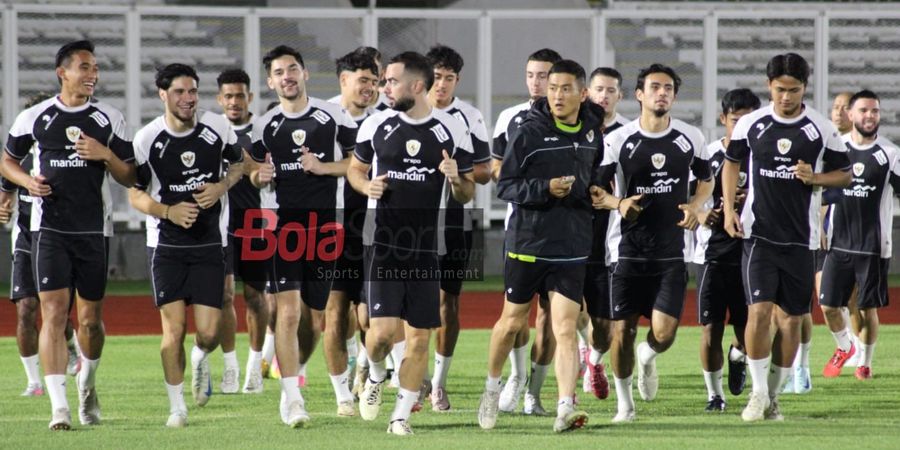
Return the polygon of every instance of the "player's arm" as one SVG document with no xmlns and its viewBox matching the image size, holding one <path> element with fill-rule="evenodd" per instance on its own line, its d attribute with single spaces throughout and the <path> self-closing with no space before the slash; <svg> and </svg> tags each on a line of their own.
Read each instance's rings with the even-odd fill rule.
<svg viewBox="0 0 900 450">
<path fill-rule="evenodd" d="M 814 172 L 810 164 L 800 160 L 795 167 L 795 176 L 805 184 L 815 186 L 844 188 L 848 186 L 851 182 L 851 175 L 849 168 L 845 169 L 837 169 L 822 173 L 818 173 Z"/>
<path fill-rule="evenodd" d="M 12 213 L 17 201 L 16 190 L 16 186 L 5 179 L 0 179 L 0 224 L 7 224 L 11 219 L 13 214 Z"/>
<path fill-rule="evenodd" d="M 167 220 L 185 229 L 190 228 L 196 220 L 199 213 L 199 209 L 198 205 L 193 203 L 183 202 L 173 205 L 166 205 L 156 201 L 145 191 L 136 187 L 128 188 L 129 203 L 138 211 L 157 218 L 161 220 Z"/>
<path fill-rule="evenodd" d="M 695 230 L 701 223 L 701 216 L 706 221 L 706 214 L 703 214 L 707 200 L 711 197 L 716 182 L 712 176 L 705 180 L 697 179 L 696 190 L 689 203 L 678 206 L 684 213 L 684 217 L 682 221 L 677 225 L 689 230 Z"/>
<path fill-rule="evenodd" d="M 484 185 L 488 183 L 492 180 L 492 168 L 493 160 L 482 163 L 474 164 L 472 173 L 474 182 L 479 184 Z"/>
<path fill-rule="evenodd" d="M 132 161 L 134 152 L 131 142 L 122 139 L 114 133 L 108 146 L 83 133 L 75 143 L 75 149 L 78 155 L 82 160 L 95 161 L 102 161 L 113 178 L 120 184 L 126 187 L 132 187 L 136 180 L 136 169 Z M 127 163 L 123 158 L 129 160 Z"/>
<path fill-rule="evenodd" d="M 527 133 L 520 129 L 513 140 L 509 141 L 505 151 L 497 186 L 499 198 L 508 202 L 529 206 L 538 206 L 547 204 L 551 199 L 551 178 L 526 177 L 524 162 L 527 152 Z M 554 194 L 561 193 L 563 186 L 556 185 Z"/>
<path fill-rule="evenodd" d="M 380 199 L 387 187 L 386 174 L 374 178 L 369 181 L 368 174 L 370 168 L 370 164 L 363 162 L 355 153 L 350 161 L 350 165 L 347 172 L 347 180 L 354 189 L 361 194 L 373 199 Z"/>
<path fill-rule="evenodd" d="M 463 204 L 468 202 L 474 197 L 475 183 L 473 174 L 474 170 L 469 157 L 465 156 L 466 152 L 458 149 L 452 159 L 447 150 L 443 150 L 443 159 L 439 166 L 439 170 L 445 175 L 451 186 L 451 191 L 454 199 Z"/>
<path fill-rule="evenodd" d="M 501 169 L 502 164 L 502 160 L 500 159 L 493 158 L 491 162 L 491 178 L 495 183 L 499 180 Z"/>
<path fill-rule="evenodd" d="M 740 161 L 734 161 L 730 159 L 726 159 L 723 163 L 721 173 L 723 200 L 723 212 L 724 218 L 723 222 L 725 230 L 731 237 L 742 237 L 742 232 L 740 220 L 736 210 L 735 203 L 740 170 Z"/>
<path fill-rule="evenodd" d="M 202 209 L 212 208 L 224 194 L 240 180 L 243 175 L 244 169 L 244 153 L 242 148 L 234 143 L 224 145 L 222 156 L 229 161 L 228 169 L 220 181 L 215 183 L 208 183 L 201 185 L 193 195 L 193 197 Z"/>
<path fill-rule="evenodd" d="M 12 156 L 7 150 L 0 159 L 0 174 L 6 179 L 18 185 L 27 188 L 30 195 L 40 197 L 51 195 L 52 191 L 50 185 L 46 183 L 46 179 L 41 175 L 33 177 L 21 167 L 20 160 Z"/>
<path fill-rule="evenodd" d="M 301 148 L 301 161 L 304 171 L 311 174 L 323 176 L 342 177 L 346 175 L 350 164 L 350 160 L 346 158 L 335 162 L 322 162 L 306 147 Z"/>
</svg>

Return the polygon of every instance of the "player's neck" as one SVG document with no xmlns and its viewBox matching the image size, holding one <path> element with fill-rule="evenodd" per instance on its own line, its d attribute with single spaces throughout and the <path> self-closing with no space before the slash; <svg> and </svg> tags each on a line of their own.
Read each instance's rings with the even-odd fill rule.
<svg viewBox="0 0 900 450">
<path fill-rule="evenodd" d="M 58 96 L 60 102 L 67 107 L 71 108 L 75 108 L 81 106 L 85 104 L 89 101 L 90 97 L 81 95 L 74 93 L 70 92 L 63 88 Z"/>
<path fill-rule="evenodd" d="M 615 110 L 611 110 L 611 111 L 606 112 L 604 116 L 604 126 L 607 126 L 611 124 L 615 121 L 617 114 Z"/>
<path fill-rule="evenodd" d="M 283 98 L 280 99 L 280 104 L 284 112 L 291 113 L 298 113 L 304 110 L 308 106 L 309 100 L 308 96 L 304 93 L 303 95 L 299 96 L 295 99 L 291 100 Z"/>
<path fill-rule="evenodd" d="M 642 130 L 651 133 L 658 133 L 666 130 L 670 125 L 671 119 L 668 113 L 663 116 L 658 116 L 652 111 L 645 111 L 641 113 L 640 122 L 640 126 Z"/>
<path fill-rule="evenodd" d="M 167 113 L 165 116 L 165 121 L 168 128 L 172 131 L 176 133 L 183 133 L 188 131 L 194 128 L 196 120 L 194 115 L 190 120 L 186 121 L 181 120 L 173 114 Z"/>
<path fill-rule="evenodd" d="M 412 108 L 405 112 L 408 117 L 414 120 L 422 119 L 430 115 L 432 111 L 432 107 L 429 103 L 425 98 L 419 98 L 415 103 Z"/>
<path fill-rule="evenodd" d="M 730 143 L 730 136 L 726 136 L 721 139 L 721 142 L 724 148 L 727 149 Z"/>
<path fill-rule="evenodd" d="M 366 108 L 357 106 L 357 104 L 349 100 L 348 101 L 348 96 L 341 94 L 341 106 L 349 113 L 351 117 L 358 117 L 364 114 Z"/>
<path fill-rule="evenodd" d="M 239 127 L 243 126 L 249 123 L 253 114 L 249 113 L 236 120 L 228 120 L 231 122 L 232 126 Z"/>
<path fill-rule="evenodd" d="M 851 130 L 851 139 L 854 145 L 859 147 L 862 146 L 867 146 L 873 144 L 877 139 L 877 133 L 869 137 L 864 136 L 855 129 Z"/>
<path fill-rule="evenodd" d="M 429 93 L 428 98 L 429 105 L 435 108 L 441 109 L 445 109 L 450 106 L 453 102 L 455 98 L 454 96 L 449 97 L 448 99 L 442 100 L 436 98 L 433 94 Z"/>
</svg>

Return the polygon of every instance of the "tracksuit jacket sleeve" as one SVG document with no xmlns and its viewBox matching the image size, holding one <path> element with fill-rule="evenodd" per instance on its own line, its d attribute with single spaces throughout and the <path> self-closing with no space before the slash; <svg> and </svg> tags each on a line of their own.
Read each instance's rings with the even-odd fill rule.
<svg viewBox="0 0 900 450">
<path fill-rule="evenodd" d="M 498 197 L 504 201 L 527 206 L 540 206 L 548 203 L 551 198 L 549 191 L 550 178 L 537 178 L 528 173 L 527 159 L 529 153 L 528 134 L 524 129 L 519 131 L 513 140 L 509 141 L 504 156 L 498 183 Z"/>
</svg>

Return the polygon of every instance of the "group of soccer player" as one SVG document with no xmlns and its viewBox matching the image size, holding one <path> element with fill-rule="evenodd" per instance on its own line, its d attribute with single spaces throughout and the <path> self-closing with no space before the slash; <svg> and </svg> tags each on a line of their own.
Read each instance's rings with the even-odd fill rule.
<svg viewBox="0 0 900 450">
<path fill-rule="evenodd" d="M 185 391 L 187 306 L 192 306 L 196 333 L 190 353 L 192 399 L 204 407 L 213 393 L 209 354 L 221 345 L 224 357 L 221 392 L 238 393 L 240 370 L 236 354 L 235 277 L 243 281 L 250 344 L 242 392 L 263 393 L 263 377 L 279 369 L 281 421 L 300 428 L 311 421 L 300 389 L 306 385 L 306 367 L 324 329 L 324 353 L 339 416 L 376 420 L 387 384 L 398 389 L 387 432 L 409 436 L 411 415 L 429 399 L 434 412 L 451 410 L 447 379 L 459 335 L 459 300 L 473 242 L 471 204 L 476 185 L 496 181 L 499 198 L 509 203 L 504 248 L 504 305 L 489 342 L 487 379 L 477 415 L 482 429 L 494 428 L 500 412 L 514 412 L 523 396 L 525 414 L 547 415 L 539 395 L 553 359 L 558 387 L 556 433 L 581 428 L 589 418 L 576 402 L 576 383 L 602 400 L 611 392 L 602 356 L 609 352 L 617 401 L 616 423 L 635 420 L 632 379 L 637 364 L 640 398 L 653 401 L 659 387 L 656 358 L 673 345 L 684 306 L 689 261 L 698 264 L 698 314 L 703 330 L 700 355 L 708 396 L 707 411 L 725 411 L 722 342 L 727 318 L 735 330 L 728 355 L 730 392 L 740 395 L 748 366 L 753 388 L 742 416 L 745 421 L 780 420 L 779 392 L 809 392 L 809 313 L 814 288 L 838 346 L 823 375 L 836 377 L 850 358 L 858 358 L 857 378 L 869 380 L 878 324 L 877 309 L 886 305 L 893 190 L 900 177 L 897 147 L 878 135 L 879 100 L 870 90 L 845 95 L 834 117 L 841 131 L 803 102 L 810 66 L 793 53 L 774 56 L 766 68 L 771 101 L 766 107 L 748 88 L 727 92 L 720 117 L 727 135 L 707 146 L 701 131 L 671 116 L 681 82 L 674 69 L 657 63 L 639 71 L 634 91 L 641 115 L 630 122 L 615 111 L 625 89 L 619 71 L 601 66 L 588 75 L 581 65 L 546 48 L 529 55 L 525 71 L 530 100 L 500 113 L 491 143 L 481 112 L 455 95 L 464 63 L 457 51 L 438 44 L 425 55 L 403 51 L 383 65 L 377 49 L 361 46 L 335 61 L 341 95 L 326 101 L 307 95 L 308 72 L 300 51 L 282 44 L 263 56 L 267 86 L 279 97 L 262 116 L 251 115 L 250 77 L 240 69 L 224 70 L 217 79 L 220 114 L 198 110 L 198 75 L 192 66 L 173 63 L 157 70 L 155 84 L 166 111 L 128 139 L 123 114 L 94 96 L 99 70 L 91 41 L 64 44 L 55 57 L 60 94 L 33 103 L 14 120 L 1 161 L 0 221 L 14 221 L 12 301 L 17 304 L 19 349 L 29 382 L 24 395 L 50 394 L 52 430 L 69 430 L 73 424 L 66 396 L 66 373 L 77 374 L 80 424 L 93 425 L 102 421 L 95 380 L 104 341 L 102 307 L 107 277 L 108 240 L 112 231 L 109 177 L 127 188 L 130 205 L 147 216 L 147 260 L 163 332 L 160 352 L 170 408 L 167 427 L 187 426 Z M 526 373 L 530 304 L 538 296 L 537 334 Z M 650 330 L 634 350 L 640 317 L 649 318 Z M 428 377 L 430 331 L 437 330 L 432 377 Z M 72 305 L 77 309 L 77 334 L 67 322 Z M 500 381 L 507 357 L 513 367 L 505 384 Z M 855 307 L 853 333 L 847 308 L 852 296 Z M 36 308 L 44 320 L 37 339 Z"/>
</svg>

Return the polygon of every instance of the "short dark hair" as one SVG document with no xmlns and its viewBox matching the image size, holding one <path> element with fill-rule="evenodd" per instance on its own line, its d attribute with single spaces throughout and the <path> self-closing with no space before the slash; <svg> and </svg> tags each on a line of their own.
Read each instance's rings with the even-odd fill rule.
<svg viewBox="0 0 900 450">
<path fill-rule="evenodd" d="M 227 69 L 220 73 L 217 78 L 217 84 L 220 90 L 224 84 L 245 84 L 249 90 L 250 86 L 250 79 L 248 74 L 244 70 L 237 68 L 233 68 L 231 69 Z"/>
<path fill-rule="evenodd" d="M 337 77 L 340 77 L 341 73 L 345 71 L 352 72 L 359 70 L 370 70 L 377 78 L 379 74 L 378 68 L 373 58 L 361 52 L 353 51 L 339 58 L 335 61 Z"/>
<path fill-rule="evenodd" d="M 95 49 L 94 44 L 88 40 L 80 40 L 65 44 L 57 51 L 55 62 L 57 67 L 64 67 L 68 65 L 73 54 L 79 51 L 87 51 L 93 54 Z"/>
<path fill-rule="evenodd" d="M 361 46 L 356 48 L 353 52 L 361 54 L 372 59 L 377 63 L 381 63 L 382 55 L 379 50 L 373 47 L 369 46 Z"/>
<path fill-rule="evenodd" d="M 562 58 L 559 53 L 551 49 L 547 48 L 543 48 L 534 52 L 528 57 L 527 61 L 531 61 L 546 62 L 553 64 L 563 59 Z"/>
<path fill-rule="evenodd" d="M 404 65 L 404 71 L 413 73 L 421 77 L 425 83 L 425 90 L 429 91 L 433 85 L 434 79 L 433 67 L 428 58 L 418 52 L 408 51 L 399 54 L 395 56 L 390 60 L 389 64 L 399 63 Z"/>
<path fill-rule="evenodd" d="M 578 83 L 580 83 L 583 87 L 585 84 L 585 71 L 580 64 L 572 60 L 560 60 L 552 65 L 548 73 L 550 75 L 557 73 L 561 73 L 573 75 Z"/>
<path fill-rule="evenodd" d="M 872 99 L 876 101 L 880 102 L 879 96 L 872 91 L 868 89 L 864 89 L 852 95 L 848 103 L 850 108 L 852 108 L 855 102 L 860 99 Z"/>
<path fill-rule="evenodd" d="M 620 72 L 613 68 L 609 67 L 598 67 L 591 72 L 589 80 L 593 80 L 594 77 L 599 76 L 604 76 L 616 79 L 620 88 L 622 88 L 623 78 Z"/>
<path fill-rule="evenodd" d="M 186 76 L 193 78 L 197 82 L 199 83 L 199 78 L 194 68 L 188 65 L 180 63 L 173 63 L 159 69 L 158 67 L 155 78 L 155 83 L 158 89 L 168 90 L 172 84 L 173 80 L 179 77 Z"/>
<path fill-rule="evenodd" d="M 794 53 L 786 53 L 777 55 L 770 59 L 766 68 L 768 80 L 771 81 L 782 76 L 790 76 L 800 81 L 803 85 L 807 84 L 810 72 L 810 67 L 807 61 L 801 55 Z"/>
<path fill-rule="evenodd" d="M 430 61 L 434 68 L 448 69 L 459 75 L 464 65 L 464 61 L 461 55 L 456 51 L 450 47 L 438 44 L 430 49 L 426 56 Z"/>
<path fill-rule="evenodd" d="M 643 91 L 646 78 L 648 75 L 656 73 L 662 73 L 667 75 L 673 80 L 674 86 L 674 93 L 677 94 L 682 83 L 681 79 L 671 67 L 659 63 L 655 63 L 640 71 L 637 78 L 637 82 L 635 90 L 639 90 Z"/>
<path fill-rule="evenodd" d="M 745 109 L 756 110 L 761 106 L 761 102 L 758 96 L 749 89 L 745 88 L 739 88 L 728 91 L 723 97 L 721 102 L 722 110 L 722 114 L 726 115 L 732 112 Z"/>
<path fill-rule="evenodd" d="M 302 68 L 306 68 L 302 56 L 299 51 L 286 45 L 279 45 L 265 54 L 263 58 L 263 63 L 266 73 L 270 72 L 272 61 L 283 56 L 293 56 Z"/>
</svg>

